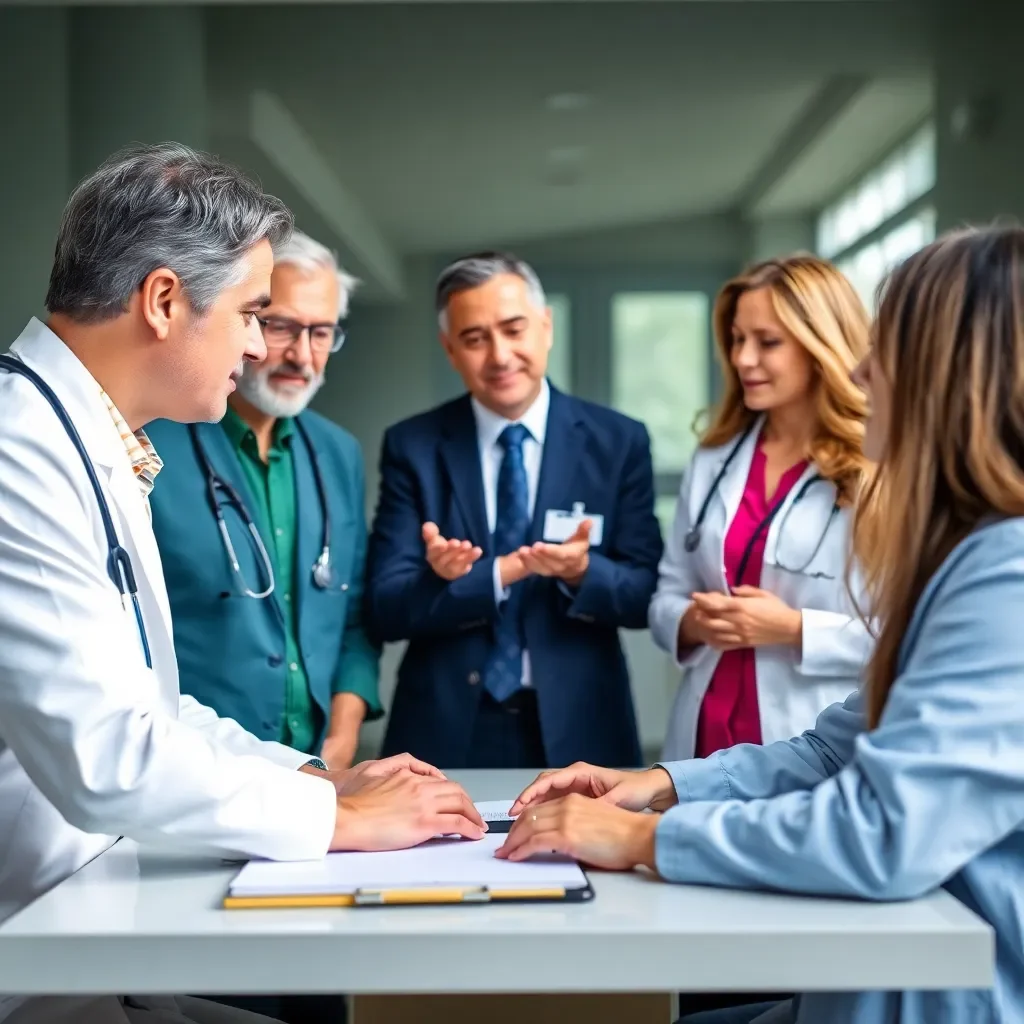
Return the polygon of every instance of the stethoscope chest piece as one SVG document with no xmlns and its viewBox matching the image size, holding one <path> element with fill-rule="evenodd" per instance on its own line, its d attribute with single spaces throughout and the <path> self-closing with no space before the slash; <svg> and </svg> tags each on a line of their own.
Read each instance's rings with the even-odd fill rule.
<svg viewBox="0 0 1024 1024">
<path fill-rule="evenodd" d="M 328 547 L 325 547 L 314 564 L 312 574 L 314 585 L 321 589 L 325 590 L 332 587 L 334 579 L 334 575 L 330 560 L 330 552 Z"/>
</svg>

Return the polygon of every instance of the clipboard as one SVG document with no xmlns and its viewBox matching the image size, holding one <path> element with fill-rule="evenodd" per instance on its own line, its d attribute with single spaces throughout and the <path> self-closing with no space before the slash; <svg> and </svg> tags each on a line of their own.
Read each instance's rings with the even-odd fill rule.
<svg viewBox="0 0 1024 1024">
<path fill-rule="evenodd" d="M 345 908 L 455 904 L 482 905 L 495 903 L 586 902 L 595 898 L 589 877 L 578 863 L 567 858 L 553 857 L 516 863 L 495 859 L 494 852 L 503 842 L 503 835 L 488 834 L 483 840 L 436 839 L 409 850 L 380 853 L 337 853 L 315 862 L 288 863 L 251 861 L 235 875 L 223 900 L 224 909 Z"/>
</svg>

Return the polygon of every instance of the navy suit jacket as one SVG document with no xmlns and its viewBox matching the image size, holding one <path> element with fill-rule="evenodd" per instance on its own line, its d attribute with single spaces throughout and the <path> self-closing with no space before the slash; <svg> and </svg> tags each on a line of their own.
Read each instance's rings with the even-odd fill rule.
<svg viewBox="0 0 1024 1024">
<path fill-rule="evenodd" d="M 399 672 L 383 753 L 407 752 L 445 768 L 464 767 L 482 687 L 482 676 L 498 615 L 493 582 L 494 545 L 488 528 L 475 420 L 469 396 L 465 396 L 394 426 L 386 432 L 382 448 L 380 497 L 368 550 L 366 600 L 367 628 L 379 642 L 409 640 Z M 619 627 L 645 629 L 649 602 L 655 589 L 663 542 L 654 512 L 653 472 L 648 433 L 643 425 L 604 407 L 564 395 L 553 388 L 530 541 L 542 540 L 545 512 L 584 502 L 586 513 L 604 515 L 602 544 L 591 548 L 589 569 L 572 597 L 553 579 L 535 576 L 524 581 L 522 612 L 548 765 L 561 766 L 577 760 L 625 767 L 639 765 L 641 757 L 627 668 L 618 634 Z M 450 583 L 436 575 L 427 563 L 421 529 L 426 520 L 437 523 L 444 537 L 470 540 L 484 552 L 467 575 Z"/>
</svg>

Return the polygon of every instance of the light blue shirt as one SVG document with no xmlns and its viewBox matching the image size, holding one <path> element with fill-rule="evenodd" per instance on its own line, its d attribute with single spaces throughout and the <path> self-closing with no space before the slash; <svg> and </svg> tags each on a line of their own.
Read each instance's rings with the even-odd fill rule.
<svg viewBox="0 0 1024 1024">
<path fill-rule="evenodd" d="M 941 885 L 994 928 L 997 942 L 997 976 L 994 991 L 971 991 L 814 994 L 797 997 L 797 1024 L 984 1024 L 1024 1020 L 1024 519 L 1015 518 L 979 528 L 952 552 L 927 586 L 912 615 L 900 652 L 898 674 L 878 728 L 866 732 L 860 693 L 823 711 L 814 729 L 797 738 L 765 746 L 739 745 L 703 760 L 666 763 L 681 802 L 659 822 L 656 849 L 658 872 L 670 881 L 882 900 L 913 899 Z"/>
</svg>

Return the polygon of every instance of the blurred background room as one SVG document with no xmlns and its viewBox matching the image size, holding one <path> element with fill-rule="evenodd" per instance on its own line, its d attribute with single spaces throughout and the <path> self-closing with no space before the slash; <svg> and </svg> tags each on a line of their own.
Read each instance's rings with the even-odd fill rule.
<svg viewBox="0 0 1024 1024">
<path fill-rule="evenodd" d="M 717 287 L 751 261 L 804 248 L 836 261 L 870 304 L 887 268 L 949 226 L 1020 213 L 1024 203 L 1024 68 L 1017 50 L 1024 28 L 1024 6 L 983 0 L 697 0 L 425 3 L 0 4 L 0 226 L 0 349 L 42 305 L 60 211 L 73 185 L 112 152 L 129 142 L 175 140 L 213 151 L 252 172 L 294 209 L 299 228 L 336 250 L 342 265 L 363 282 L 353 297 L 344 350 L 333 360 L 313 407 L 356 434 L 366 460 L 368 514 L 375 507 L 379 445 L 386 426 L 461 391 L 438 342 L 432 292 L 437 272 L 452 258 L 476 249 L 508 248 L 534 265 L 549 295 L 556 331 L 549 376 L 559 388 L 641 418 L 651 432 L 661 528 L 669 529 L 682 470 L 695 447 L 694 419 L 717 393 L 709 313 Z M 657 756 L 678 672 L 643 630 L 625 636 L 645 755 Z M 380 683 L 387 704 L 401 649 L 386 650 Z M 376 751 L 384 724 L 364 727 L 365 753 Z"/>
</svg>

